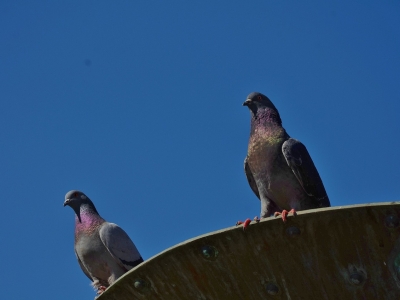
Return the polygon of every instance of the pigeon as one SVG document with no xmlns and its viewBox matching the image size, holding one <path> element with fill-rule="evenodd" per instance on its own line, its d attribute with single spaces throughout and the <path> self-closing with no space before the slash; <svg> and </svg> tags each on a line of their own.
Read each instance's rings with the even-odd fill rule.
<svg viewBox="0 0 400 300">
<path fill-rule="evenodd" d="M 106 221 L 99 215 L 92 201 L 83 193 L 76 190 L 71 190 L 65 196 L 64 207 L 69 206 L 75 211 L 75 241 L 74 246 L 76 257 L 81 268 L 85 274 L 92 282 L 93 287 L 97 290 L 97 294 L 104 292 L 108 286 L 115 282 L 118 278 L 129 270 L 141 263 L 143 260 L 136 247 L 124 230 L 117 225 Z"/>
<path fill-rule="evenodd" d="M 296 215 L 296 211 L 330 206 L 330 202 L 319 174 L 305 146 L 299 141 L 290 137 L 283 127 L 279 112 L 269 98 L 258 92 L 250 93 L 243 105 L 249 108 L 251 116 L 251 128 L 247 155 L 244 162 L 244 171 L 251 189 L 261 202 L 261 218 L 280 215 L 285 223 L 288 214 Z M 244 222 L 239 221 L 236 225 L 247 223 L 249 219 Z"/>
</svg>

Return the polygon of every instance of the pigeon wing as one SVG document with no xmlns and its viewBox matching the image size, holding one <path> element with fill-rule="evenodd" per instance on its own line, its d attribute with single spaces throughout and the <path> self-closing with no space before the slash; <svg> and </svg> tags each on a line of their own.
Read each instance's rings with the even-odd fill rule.
<svg viewBox="0 0 400 300">
<path fill-rule="evenodd" d="M 260 199 L 259 191 L 253 176 L 249 165 L 247 159 L 248 161 L 248 159 L 247 155 L 244 161 L 244 169 L 246 177 L 251 188 L 257 197 Z"/>
<path fill-rule="evenodd" d="M 309 196 L 313 196 L 318 202 L 318 206 L 322 207 L 326 207 L 330 206 L 330 202 L 321 179 L 317 170 L 305 146 L 300 142 L 300 141 L 290 138 L 282 144 L 282 151 L 287 163 L 292 170 L 297 179 L 301 185 L 303 189 Z"/>
<path fill-rule="evenodd" d="M 99 232 L 101 240 L 105 246 L 117 262 L 120 265 L 127 270 L 131 269 L 143 261 L 142 257 L 134 244 L 125 231 L 116 224 L 112 223 L 105 222 L 102 226 Z"/>
</svg>

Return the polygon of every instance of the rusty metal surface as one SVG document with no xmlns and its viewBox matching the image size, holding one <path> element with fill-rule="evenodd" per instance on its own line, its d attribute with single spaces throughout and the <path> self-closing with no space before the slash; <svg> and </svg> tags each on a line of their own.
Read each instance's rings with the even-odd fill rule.
<svg viewBox="0 0 400 300">
<path fill-rule="evenodd" d="M 177 245 L 151 258 L 127 273 L 105 291 L 98 300 L 169 299 L 293 299 L 400 299 L 400 202 L 390 202 L 327 208 L 299 212 L 297 217 L 289 217 L 287 223 L 283 223 L 281 219 L 268 218 L 257 224 L 252 223 L 244 233 L 241 227 L 232 227 L 200 236 Z"/>
</svg>

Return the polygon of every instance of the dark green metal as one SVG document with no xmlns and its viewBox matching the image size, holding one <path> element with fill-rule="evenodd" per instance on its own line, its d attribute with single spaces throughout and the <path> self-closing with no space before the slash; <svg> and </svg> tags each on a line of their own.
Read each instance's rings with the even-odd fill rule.
<svg viewBox="0 0 400 300">
<path fill-rule="evenodd" d="M 267 218 L 258 223 L 253 222 L 244 233 L 242 227 L 232 227 L 200 236 L 172 247 L 144 262 L 124 275 L 105 291 L 97 300 L 161 299 L 165 300 L 190 299 L 239 299 L 319 299 L 375 299 L 396 300 L 400 298 L 400 202 L 392 202 L 325 208 L 299 212 L 296 217 L 290 216 L 285 224 L 281 218 Z"/>
</svg>

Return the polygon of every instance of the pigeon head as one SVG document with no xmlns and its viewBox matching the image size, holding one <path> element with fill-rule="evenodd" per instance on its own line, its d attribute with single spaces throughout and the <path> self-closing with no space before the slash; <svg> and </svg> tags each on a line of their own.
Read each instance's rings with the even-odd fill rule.
<svg viewBox="0 0 400 300">
<path fill-rule="evenodd" d="M 258 92 L 253 92 L 248 95 L 246 100 L 243 104 L 243 106 L 247 106 L 252 110 L 257 110 L 260 108 L 265 108 L 267 107 L 276 110 L 275 106 L 274 105 L 268 97 Z"/>
<path fill-rule="evenodd" d="M 73 209 L 77 216 L 79 220 L 80 222 L 82 213 L 85 214 L 94 215 L 98 215 L 98 213 L 93 203 L 84 193 L 77 190 L 70 190 L 65 196 L 64 207 L 69 206 Z"/>
<path fill-rule="evenodd" d="M 91 203 L 92 204 L 91 200 L 83 193 L 79 191 L 75 190 L 70 190 L 65 196 L 65 200 L 63 206 L 69 206 L 72 208 L 79 208 L 82 204 L 89 203 L 87 204 Z"/>
<path fill-rule="evenodd" d="M 268 119 L 281 125 L 281 120 L 278 111 L 274 105 L 269 98 L 261 93 L 257 92 L 253 92 L 248 95 L 246 100 L 243 104 L 243 106 L 247 106 L 251 111 L 254 118 L 262 117 Z"/>
</svg>

